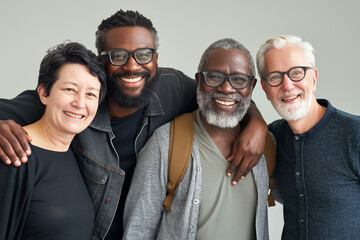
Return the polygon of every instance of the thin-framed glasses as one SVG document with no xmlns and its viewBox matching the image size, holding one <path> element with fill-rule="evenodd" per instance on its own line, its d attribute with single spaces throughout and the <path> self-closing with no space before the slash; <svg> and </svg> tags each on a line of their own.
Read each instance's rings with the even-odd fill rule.
<svg viewBox="0 0 360 240">
<path fill-rule="evenodd" d="M 304 79 L 306 75 L 306 71 L 309 69 L 312 69 L 312 67 L 300 66 L 295 66 L 287 71 L 287 72 L 274 71 L 269 73 L 264 76 L 264 79 L 270 86 L 275 87 L 281 85 L 284 79 L 284 75 L 286 74 L 292 81 L 297 82 L 298 82 Z"/>
<path fill-rule="evenodd" d="M 239 73 L 228 75 L 219 72 L 214 71 L 210 71 L 206 72 L 198 72 L 204 76 L 205 82 L 208 86 L 213 87 L 217 87 L 222 85 L 227 78 L 229 82 L 232 87 L 239 90 L 246 88 L 251 80 L 254 79 L 254 76 L 250 76 L 245 74 Z"/>
<path fill-rule="evenodd" d="M 116 49 L 108 51 L 104 51 L 99 55 L 103 56 L 108 55 L 110 61 L 113 65 L 117 66 L 121 66 L 126 64 L 130 56 L 131 55 L 132 55 L 136 62 L 141 65 L 147 64 L 151 62 L 153 58 L 153 54 L 157 51 L 155 49 L 151 48 L 140 48 L 133 51 L 128 51 L 124 49 Z"/>
</svg>

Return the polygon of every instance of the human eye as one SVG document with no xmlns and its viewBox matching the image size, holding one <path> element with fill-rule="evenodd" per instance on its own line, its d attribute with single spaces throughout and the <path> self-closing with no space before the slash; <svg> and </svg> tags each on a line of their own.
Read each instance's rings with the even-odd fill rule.
<svg viewBox="0 0 360 240">
<path fill-rule="evenodd" d="M 122 62 L 126 60 L 127 58 L 127 52 L 123 51 L 114 51 L 113 53 L 112 51 L 111 57 L 114 62 Z"/>
<path fill-rule="evenodd" d="M 281 83 L 282 79 L 282 74 L 279 72 L 273 72 L 269 73 L 266 77 L 267 82 L 271 85 L 277 85 Z"/>
<path fill-rule="evenodd" d="M 88 92 L 86 95 L 90 98 L 93 99 L 97 99 L 98 97 L 98 95 L 97 94 L 92 92 Z"/>
<path fill-rule="evenodd" d="M 63 91 L 70 92 L 75 92 L 77 91 L 73 88 L 68 87 L 63 89 L 65 90 Z"/>
<path fill-rule="evenodd" d="M 232 75 L 231 78 L 232 82 L 237 83 L 243 83 L 248 81 L 249 80 L 247 76 L 241 75 Z"/>
<path fill-rule="evenodd" d="M 146 61 L 150 58 L 152 53 L 151 49 L 142 49 L 138 50 L 135 52 L 136 56 L 136 58 L 140 61 Z"/>
<path fill-rule="evenodd" d="M 289 74 L 291 79 L 296 80 L 302 79 L 304 75 L 304 71 L 303 69 L 298 67 L 299 68 L 294 68 L 290 70 Z"/>
<path fill-rule="evenodd" d="M 217 82 L 222 80 L 222 76 L 218 73 L 214 72 L 209 72 L 207 75 L 207 77 L 209 80 Z"/>
</svg>

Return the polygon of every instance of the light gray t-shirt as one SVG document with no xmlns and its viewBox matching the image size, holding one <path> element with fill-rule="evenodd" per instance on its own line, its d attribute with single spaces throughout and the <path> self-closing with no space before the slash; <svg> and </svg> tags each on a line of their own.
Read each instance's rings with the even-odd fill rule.
<svg viewBox="0 0 360 240">
<path fill-rule="evenodd" d="M 195 135 L 198 142 L 202 171 L 202 186 L 198 225 L 196 239 L 201 240 L 221 239 L 224 240 L 242 239 L 244 240 L 255 239 L 255 219 L 257 200 L 257 192 L 253 176 L 251 172 L 234 187 L 231 183 L 232 177 L 227 177 L 225 173 L 229 163 L 222 154 L 204 127 L 199 116 L 199 111 L 197 111 L 197 115 L 198 125 L 194 124 Z"/>
</svg>

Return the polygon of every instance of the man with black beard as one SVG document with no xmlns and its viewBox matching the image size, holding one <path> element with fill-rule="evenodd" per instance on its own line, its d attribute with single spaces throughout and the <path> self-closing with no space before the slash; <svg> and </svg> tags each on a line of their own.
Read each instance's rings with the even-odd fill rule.
<svg viewBox="0 0 360 240">
<path fill-rule="evenodd" d="M 87 129 L 75 137 L 72 145 L 85 181 L 94 204 L 96 216 L 93 232 L 93 239 L 120 239 L 122 234 L 122 215 L 125 201 L 135 165 L 137 155 L 148 139 L 158 127 L 185 112 L 190 112 L 196 109 L 196 82 L 178 70 L 167 68 L 158 68 L 157 64 L 159 47 L 157 33 L 150 20 L 137 12 L 120 10 L 112 16 L 102 21 L 96 33 L 96 45 L 99 56 L 107 71 L 108 79 L 108 88 L 107 99 L 101 104 L 94 120 Z M 232 161 L 226 172 L 231 176 L 237 165 L 241 164 L 238 171 L 233 175 L 233 183 L 237 183 L 241 176 L 245 176 L 256 163 L 262 152 L 264 144 L 264 138 L 267 128 L 256 108 L 253 106 L 253 115 L 239 141 L 234 146 L 233 153 L 228 159 Z M 0 157 L 5 163 L 17 166 L 27 161 L 26 154 L 31 154 L 27 142 L 28 137 L 18 125 L 11 121 L 7 121 L 0 124 Z M 0 101 L 0 119 L 12 119 L 21 125 L 32 123 L 42 115 L 42 108 L 40 104 L 36 104 L 36 96 L 34 91 L 26 91 L 14 99 Z"/>
<path fill-rule="evenodd" d="M 197 87 L 197 97 L 199 109 L 192 113 L 194 128 L 194 139 L 191 157 L 185 174 L 176 190 L 170 212 L 164 210 L 163 203 L 167 193 L 168 173 L 168 162 L 170 135 L 170 123 L 166 124 L 155 131 L 140 153 L 127 199 L 124 214 L 125 231 L 123 239 L 131 240 L 140 239 L 240 239 L 246 240 L 253 239 L 268 239 L 267 214 L 267 204 L 268 178 L 266 161 L 263 155 L 247 177 L 235 186 L 230 184 L 231 180 L 223 174 L 229 165 L 226 159 L 231 153 L 233 142 L 244 129 L 239 123 L 247 112 L 251 102 L 251 95 L 256 83 L 254 62 L 249 52 L 243 45 L 232 39 L 222 39 L 210 45 L 202 56 L 196 75 Z"/>
</svg>

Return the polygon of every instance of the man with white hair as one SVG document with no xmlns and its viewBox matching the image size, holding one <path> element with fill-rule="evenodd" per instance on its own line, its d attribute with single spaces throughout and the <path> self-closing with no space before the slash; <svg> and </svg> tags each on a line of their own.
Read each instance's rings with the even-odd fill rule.
<svg viewBox="0 0 360 240">
<path fill-rule="evenodd" d="M 360 117 L 346 113 L 335 108 L 326 99 L 316 99 L 315 94 L 318 72 L 315 66 L 314 50 L 310 43 L 304 42 L 301 38 L 287 35 L 274 37 L 266 41 L 260 48 L 257 54 L 257 65 L 262 87 L 275 109 L 283 119 L 275 121 L 269 125 L 269 130 L 274 133 L 277 145 L 277 162 L 275 174 L 278 189 L 283 201 L 284 211 L 284 224 L 282 239 L 359 239 L 360 231 Z"/>
<path fill-rule="evenodd" d="M 244 129 L 238 124 L 249 109 L 252 92 L 256 83 L 254 62 L 249 52 L 243 45 L 232 39 L 222 39 L 211 44 L 203 54 L 196 74 L 197 88 L 197 97 L 199 109 L 192 113 L 194 129 L 194 139 L 191 157 L 187 170 L 175 193 L 170 212 L 164 211 L 163 203 L 167 193 L 168 173 L 168 162 L 170 135 L 170 123 L 160 127 L 149 140 L 140 153 L 125 206 L 124 219 L 125 226 L 124 239 L 223 239 L 268 239 L 267 208 L 268 175 L 264 155 L 248 176 L 236 185 L 231 185 L 231 180 L 223 173 L 228 165 L 226 158 L 230 153 L 235 137 Z"/>
</svg>

